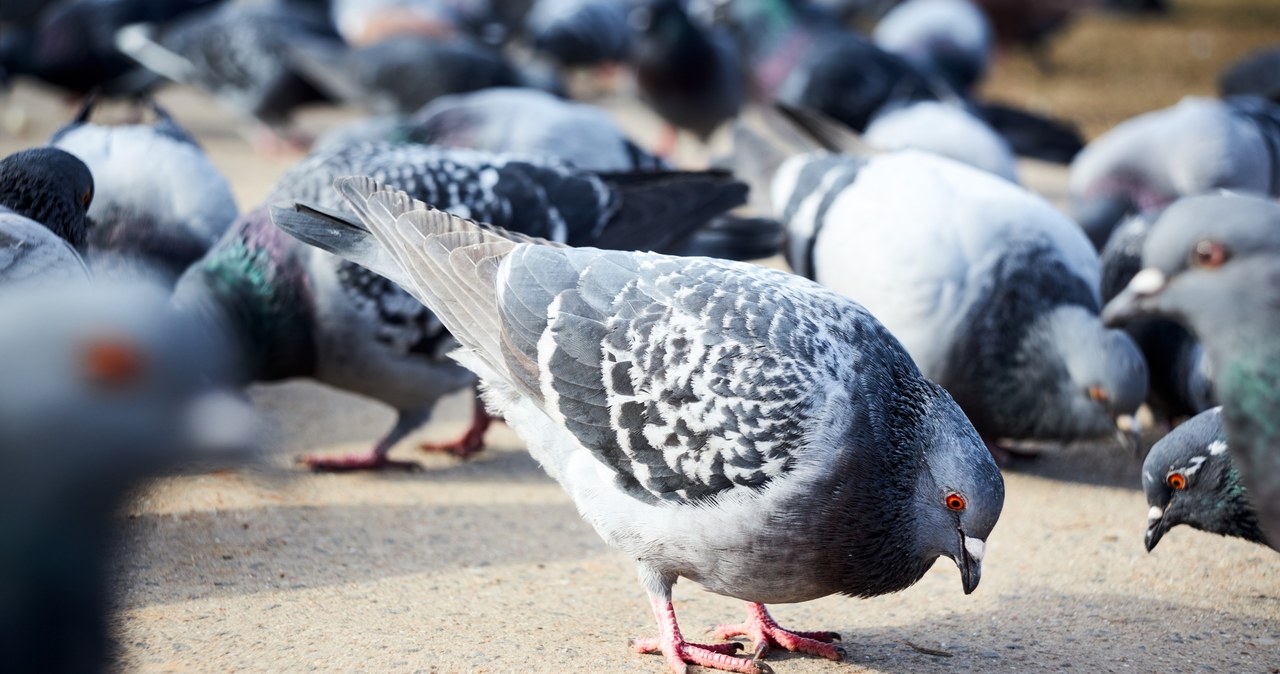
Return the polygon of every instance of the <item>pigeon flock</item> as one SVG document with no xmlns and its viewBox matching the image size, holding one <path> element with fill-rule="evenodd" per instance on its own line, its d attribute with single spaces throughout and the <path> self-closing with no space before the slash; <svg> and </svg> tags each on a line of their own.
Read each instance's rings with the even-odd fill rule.
<svg viewBox="0 0 1280 674">
<path fill-rule="evenodd" d="M 26 78 L 63 92 L 67 114 L 54 134 L 0 160 L 0 458 L 9 466 L 0 551 L 0 624 L 8 672 L 114 672 L 110 564 L 121 503 L 148 478 L 262 464 L 264 433 L 245 392 L 255 383 L 305 378 L 394 409 L 395 423 L 361 452 L 290 457 L 292 473 L 422 469 L 388 455 L 461 390 L 475 397 L 463 436 L 420 448 L 463 461 L 483 452 L 489 425 L 507 423 L 598 535 L 635 564 L 657 631 L 626 643 L 678 674 L 690 667 L 761 674 L 777 649 L 840 662 L 851 648 L 834 632 L 783 628 L 765 605 L 892 594 L 918 583 L 941 556 L 957 565 L 964 595 L 978 589 L 990 537 L 1006 507 L 1004 471 L 1076 442 L 1106 445 L 1141 468 L 1149 552 L 1178 524 L 1280 550 L 1280 46 L 1252 53 L 1220 75 L 1220 98 L 1198 96 L 1131 118 L 1087 143 L 1070 123 L 983 99 L 980 86 L 1003 49 L 1025 44 L 1044 63 L 1044 41 L 1076 12 L 1169 12 L 1165 2 L 1026 3 L 967 0 L 60 0 L 0 7 L 0 90 Z M 192 130 L 153 96 L 171 82 L 200 91 L 227 112 L 256 153 L 292 162 L 261 203 L 241 203 Z M 703 644 L 677 619 L 672 589 L 680 578 L 747 604 L 744 622 L 716 626 Z M 580 90 L 584 78 L 662 119 L 658 143 L 645 148 Z M 1060 165 L 1070 182 L 1061 208 L 1021 182 L 1027 160 Z M 365 115 L 312 136 L 296 122 L 299 109 L 338 105 Z M 686 142 L 711 155 L 711 168 L 679 166 L 671 157 Z M 130 110 L 126 123 L 103 123 L 103 107 Z"/>
</svg>

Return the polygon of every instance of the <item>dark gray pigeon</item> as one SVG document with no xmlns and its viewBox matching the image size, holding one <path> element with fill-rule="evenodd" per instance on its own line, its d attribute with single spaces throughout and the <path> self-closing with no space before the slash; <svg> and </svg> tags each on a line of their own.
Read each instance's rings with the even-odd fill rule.
<svg viewBox="0 0 1280 674">
<path fill-rule="evenodd" d="M 250 408 L 218 387 L 225 360 L 216 344 L 204 340 L 195 327 L 165 309 L 166 293 L 153 289 L 98 284 L 93 287 L 0 291 L 0 367 L 6 374 L 0 382 L 0 540 L 0 644 L 6 672 L 73 674 L 111 670 L 109 562 L 122 500 L 144 479 L 187 467 L 224 468 L 247 458 L 255 443 Z"/>
<path fill-rule="evenodd" d="M 631 29 L 628 24 L 629 3 L 625 0 L 534 0 L 523 23 L 524 36 L 536 52 L 549 58 L 560 68 L 582 68 L 623 62 L 627 57 L 632 41 Z"/>
<path fill-rule="evenodd" d="M 0 160 L 0 206 L 43 225 L 78 251 L 84 251 L 91 222 L 87 214 L 94 197 L 94 178 L 87 166 L 75 156 L 60 149 L 42 147 L 17 152 Z"/>
<path fill-rule="evenodd" d="M 1143 469 L 1143 487 L 1150 507 L 1144 541 L 1148 552 L 1152 551 L 1167 532 L 1177 525 L 1185 524 L 1202 531 L 1241 538 L 1264 545 L 1268 544 L 1259 524 L 1256 510 L 1231 459 L 1220 406 L 1203 412 L 1179 426 L 1155 444 L 1145 459 Z"/>
<path fill-rule="evenodd" d="M 1112 230 L 1126 214 L 1164 207 L 1180 197 L 1206 193 L 1220 188 L 1280 197 L 1280 106 L 1255 96 L 1221 100 L 1187 96 L 1175 106 L 1130 119 L 1092 141 L 1072 162 L 1069 190 L 1073 215 L 1099 250 L 1104 246 Z"/>
<path fill-rule="evenodd" d="M 390 281 L 362 267 L 283 237 L 260 212 L 243 221 L 180 281 L 176 299 L 183 306 L 202 307 L 230 332 L 249 362 L 249 379 L 307 377 L 386 402 L 398 411 L 397 424 L 368 453 L 344 457 L 310 457 L 307 462 L 317 469 L 356 469 L 411 465 L 387 460 L 387 451 L 426 420 L 439 397 L 471 385 L 474 377 L 445 356 L 454 344 L 438 318 Z M 595 175 L 557 161 L 417 145 L 363 144 L 312 157 L 290 170 L 275 188 L 270 200 L 305 199 L 331 209 L 347 208 L 331 187 L 336 177 L 367 172 L 461 214 L 495 220 L 515 230 L 560 241 L 616 248 L 662 249 L 676 244 L 712 217 L 745 201 L 746 187 L 723 173 L 662 173 Z M 478 410 L 472 427 L 460 441 L 440 447 L 464 458 L 480 449 L 488 419 Z"/>
<path fill-rule="evenodd" d="M 1255 196 L 1221 194 L 1186 198 L 1172 204 L 1159 218 L 1143 249 L 1143 270 L 1134 276 L 1125 290 L 1107 305 L 1103 317 L 1112 324 L 1149 316 L 1162 316 L 1182 322 L 1202 341 L 1214 366 L 1214 392 L 1223 406 L 1223 417 L 1234 462 L 1259 509 L 1259 520 L 1274 547 L 1280 527 L 1280 425 L 1280 313 L 1275 300 L 1280 294 L 1280 204 Z"/>
<path fill-rule="evenodd" d="M 794 270 L 862 303 L 901 341 L 924 374 L 948 389 L 995 452 L 1009 449 L 1007 440 L 1063 442 L 1115 435 L 1117 417 L 1134 413 L 1146 395 L 1147 373 L 1140 351 L 1123 331 L 1105 329 L 1099 318 L 1099 259 L 1077 226 L 1037 195 L 993 175 L 932 154 L 909 150 L 864 157 L 823 153 L 801 154 L 786 161 L 774 177 L 772 203 L 788 229 L 787 257 Z"/>
<path fill-rule="evenodd" d="M 1174 423 L 1205 411 L 1216 404 L 1212 389 L 1212 368 L 1201 344 L 1186 328 L 1176 322 L 1161 318 L 1148 318 L 1127 323 L 1123 328 L 1134 339 L 1146 360 L 1150 378 L 1146 401 L 1156 415 Z M 1100 256 L 1102 271 L 1101 297 L 1104 303 L 1121 293 L 1141 267 L 1142 248 L 1160 211 L 1149 211 L 1131 216 L 1114 229 Z"/>
<path fill-rule="evenodd" d="M 659 637 L 632 641 L 636 652 L 660 652 L 673 672 L 684 673 L 687 663 L 737 672 L 769 672 L 758 660 L 770 646 L 841 660 L 834 632 L 790 632 L 773 621 L 763 604 L 806 601 L 837 593 L 866 597 L 902 590 L 920 579 L 940 555 L 956 560 L 966 594 L 978 586 L 986 541 L 1003 507 L 1003 479 L 972 427 L 944 390 L 923 378 L 899 343 L 861 306 L 794 275 L 744 263 L 559 246 L 459 219 L 364 178 L 344 178 L 335 184 L 360 217 L 329 215 L 299 204 L 272 210 L 276 223 L 297 237 L 348 257 L 392 279 L 430 307 L 463 345 L 457 356 L 484 384 L 487 403 L 524 437 L 531 453 L 571 496 L 583 516 L 605 540 L 635 560 L 659 626 Z M 672 605 L 672 585 L 683 576 L 711 591 L 750 602 L 746 623 L 717 627 L 716 637 L 752 636 L 757 660 L 732 657 L 741 643 L 702 645 L 684 641 Z"/>
<path fill-rule="evenodd" d="M 87 260 L 99 278 L 120 274 L 143 274 L 159 282 L 172 284 L 178 276 L 216 242 L 239 213 L 230 186 L 189 133 L 175 122 L 159 104 L 149 103 L 156 119 L 150 124 L 106 126 L 89 122 L 94 103 L 91 98 L 71 122 L 57 131 L 49 143 L 76 156 L 86 163 L 96 178 L 96 194 L 88 212 L 95 224 L 88 237 Z"/>
<path fill-rule="evenodd" d="M 1258 50 L 1235 62 L 1222 72 L 1218 81 L 1219 92 L 1224 97 L 1247 95 L 1264 97 L 1273 102 L 1280 104 L 1280 47 L 1272 46 Z"/>
</svg>

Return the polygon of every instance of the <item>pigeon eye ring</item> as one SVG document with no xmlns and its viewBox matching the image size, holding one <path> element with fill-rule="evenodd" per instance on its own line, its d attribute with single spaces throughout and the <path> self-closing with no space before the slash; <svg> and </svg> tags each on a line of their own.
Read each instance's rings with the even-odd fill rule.
<svg viewBox="0 0 1280 674">
<path fill-rule="evenodd" d="M 967 504 L 963 496 L 955 492 L 950 492 L 945 496 L 944 501 L 947 508 L 954 511 L 960 511 L 964 510 Z"/>
<path fill-rule="evenodd" d="M 1166 481 L 1170 487 L 1176 490 L 1182 490 L 1186 488 L 1187 484 L 1186 476 L 1179 472 L 1172 472 L 1167 476 Z"/>
</svg>

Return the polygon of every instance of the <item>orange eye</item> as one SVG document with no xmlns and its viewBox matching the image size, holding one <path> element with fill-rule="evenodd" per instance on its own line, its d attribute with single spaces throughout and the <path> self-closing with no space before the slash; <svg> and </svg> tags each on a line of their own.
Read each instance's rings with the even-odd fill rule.
<svg viewBox="0 0 1280 674">
<path fill-rule="evenodd" d="M 966 505 L 965 499 L 957 493 L 953 492 L 948 494 L 947 494 L 944 500 L 946 507 L 954 511 L 960 511 L 965 509 Z"/>
<path fill-rule="evenodd" d="M 86 208 L 88 208 L 92 200 L 93 193 L 91 189 L 87 189 L 82 195 L 81 199 L 82 205 Z"/>
<path fill-rule="evenodd" d="M 107 339 L 90 343 L 84 350 L 82 364 L 86 377 L 94 383 L 110 387 L 121 387 L 129 384 L 139 378 L 144 366 L 142 355 L 134 346 L 125 342 Z"/>
<path fill-rule="evenodd" d="M 1167 479 L 1167 484 L 1175 490 L 1182 490 L 1186 488 L 1186 477 L 1181 473 L 1175 472 L 1168 475 Z"/>
<path fill-rule="evenodd" d="M 1100 403 L 1107 403 L 1109 400 L 1109 396 L 1105 390 L 1100 386 L 1095 385 L 1088 388 L 1088 396 L 1093 400 Z"/>
<path fill-rule="evenodd" d="M 1207 269 L 1216 269 L 1226 262 L 1230 256 L 1225 247 L 1220 242 L 1209 240 L 1202 240 L 1196 244 L 1192 252 L 1190 261 L 1192 265 Z"/>
</svg>

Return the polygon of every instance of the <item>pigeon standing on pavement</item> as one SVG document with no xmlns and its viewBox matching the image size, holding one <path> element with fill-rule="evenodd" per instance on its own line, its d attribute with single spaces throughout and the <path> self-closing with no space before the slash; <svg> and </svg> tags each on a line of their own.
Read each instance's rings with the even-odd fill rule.
<svg viewBox="0 0 1280 674">
<path fill-rule="evenodd" d="M 251 380 L 304 376 L 386 402 L 398 411 L 397 424 L 367 452 L 349 456 L 307 458 L 313 468 L 338 470 L 409 466 L 387 459 L 387 451 L 426 421 L 439 397 L 473 384 L 474 377 L 445 356 L 454 343 L 437 317 L 390 281 L 355 264 L 280 235 L 260 211 L 243 221 L 181 280 L 175 299 L 180 305 L 201 308 L 233 332 L 248 361 Z M 287 172 L 268 200 L 304 199 L 333 210 L 346 207 L 331 187 L 335 178 L 366 172 L 460 213 L 495 220 L 520 231 L 565 242 L 620 248 L 663 249 L 678 243 L 712 217 L 745 201 L 746 186 L 721 173 L 670 172 L 596 175 L 550 159 L 526 158 L 412 144 L 357 144 L 312 157 Z M 456 442 L 436 447 L 464 457 L 480 450 L 488 417 L 478 407 L 470 430 Z"/>
<path fill-rule="evenodd" d="M 110 612 L 117 583 L 110 578 L 119 509 L 128 494 L 145 478 L 171 473 L 186 465 L 223 468 L 249 458 L 254 446 L 254 422 L 248 406 L 220 388 L 223 358 L 217 343 L 203 340 L 198 328 L 166 310 L 164 292 L 151 288 L 97 284 L 91 287 L 0 290 L 0 392 L 0 569 L 0 643 L 6 671 L 75 674 L 111 670 Z"/>
<path fill-rule="evenodd" d="M 1224 100 L 1188 96 L 1174 106 L 1130 119 L 1092 141 L 1072 162 L 1069 189 L 1073 214 L 1099 250 L 1104 246 L 1112 230 L 1126 214 L 1161 208 L 1179 198 L 1224 189 L 1280 197 L 1280 106 L 1258 97 L 1240 97 Z"/>
<path fill-rule="evenodd" d="M 90 99 L 71 122 L 55 132 L 49 144 L 73 154 L 86 163 L 96 178 L 96 193 L 88 213 L 95 223 L 88 237 L 87 260 L 99 278 L 113 274 L 145 274 L 159 282 L 172 284 L 178 276 L 216 242 L 239 213 L 229 185 L 190 134 L 156 103 L 149 103 L 155 118 L 154 123 L 113 126 L 98 125 L 88 121 L 94 106 Z"/>
<path fill-rule="evenodd" d="M 1134 413 L 1146 395 L 1147 371 L 1140 352 L 1125 332 L 1105 329 L 1099 318 L 1099 258 L 1076 225 L 1035 194 L 986 172 L 931 154 L 910 150 L 867 157 L 821 153 L 798 155 L 784 162 L 774 178 L 772 202 L 788 229 L 787 259 L 796 271 L 864 304 L 903 344 L 923 373 L 948 390 L 996 452 L 1008 449 L 1003 440 L 1069 441 L 1115 435 L 1117 417 Z"/>
<path fill-rule="evenodd" d="M 1147 316 L 1164 316 L 1178 321 L 1190 328 L 1207 350 L 1214 369 L 1214 392 L 1221 404 L 1232 458 L 1259 511 L 1259 520 L 1272 545 L 1280 544 L 1280 419 L 1280 315 L 1275 299 L 1280 292 L 1280 204 L 1260 197 L 1234 194 L 1220 194 L 1184 198 L 1164 210 L 1143 247 L 1143 270 L 1134 276 L 1125 290 L 1107 305 L 1103 317 L 1112 324 Z"/>
<path fill-rule="evenodd" d="M 572 497 L 580 512 L 605 540 L 635 559 L 659 627 L 659 637 L 632 641 L 636 652 L 660 652 L 673 672 L 683 673 L 687 663 L 742 673 L 770 671 L 758 660 L 770 646 L 841 660 L 833 632 L 790 632 L 774 622 L 763 603 L 800 602 L 838 593 L 866 597 L 902 590 L 919 580 L 940 555 L 956 560 L 966 594 L 978 586 L 986 541 L 1003 507 L 1003 478 L 971 425 L 945 391 L 924 378 L 900 344 L 863 307 L 794 275 L 743 263 L 558 246 L 462 220 L 363 178 L 344 178 L 335 184 L 359 216 L 327 214 L 300 204 L 272 210 L 276 223 L 297 237 L 348 257 L 392 279 L 432 308 L 463 346 L 457 358 L 481 376 L 488 403 L 525 438 L 533 455 Z M 741 643 L 695 644 L 683 639 L 672 603 L 672 586 L 681 577 L 749 603 L 746 623 L 717 627 L 716 637 L 749 636 L 757 659 L 733 657 Z"/>
<path fill-rule="evenodd" d="M 1259 524 L 1256 509 L 1243 485 L 1228 451 L 1228 441 L 1222 418 L 1221 407 L 1207 410 L 1180 425 L 1154 445 L 1144 461 L 1143 486 L 1150 509 L 1144 540 L 1147 551 L 1152 551 L 1167 532 L 1177 525 L 1185 524 L 1202 531 L 1241 538 L 1264 545 L 1268 544 Z"/>
</svg>

